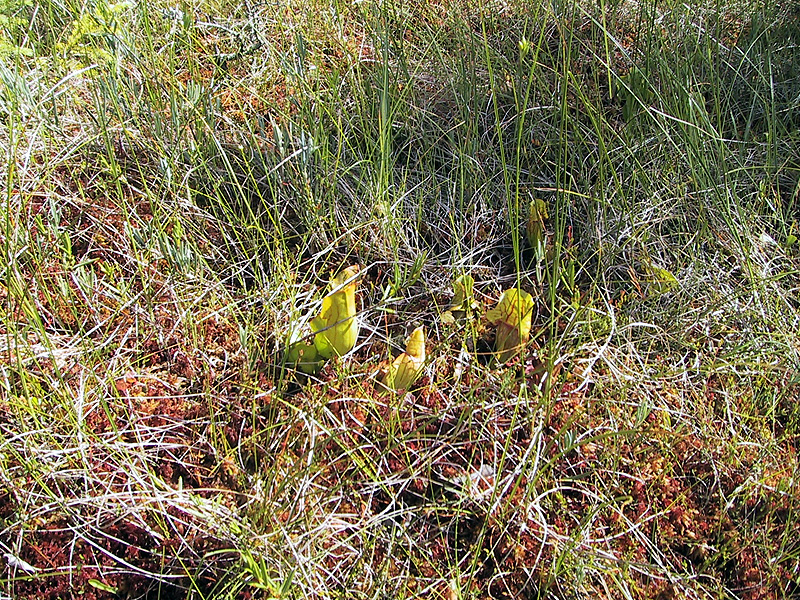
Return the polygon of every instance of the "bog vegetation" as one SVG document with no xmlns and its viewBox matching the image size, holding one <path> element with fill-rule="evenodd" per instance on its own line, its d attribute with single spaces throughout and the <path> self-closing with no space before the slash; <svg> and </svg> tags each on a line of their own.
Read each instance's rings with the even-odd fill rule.
<svg viewBox="0 0 800 600">
<path fill-rule="evenodd" d="M 0 597 L 20 599 L 487 598 L 796 598 L 800 592 L 800 501 L 797 447 L 800 433 L 800 233 L 800 10 L 794 2 L 631 0 L 434 0 L 429 2 L 281 0 L 276 2 L 51 0 L 0 0 L 0 146 L 2 150 L 0 294 Z"/>
</svg>

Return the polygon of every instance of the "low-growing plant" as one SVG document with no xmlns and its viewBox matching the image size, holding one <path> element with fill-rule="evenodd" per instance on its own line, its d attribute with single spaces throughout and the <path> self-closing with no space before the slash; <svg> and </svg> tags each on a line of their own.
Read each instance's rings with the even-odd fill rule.
<svg viewBox="0 0 800 600">
<path fill-rule="evenodd" d="M 410 335 L 406 345 L 405 351 L 395 358 L 388 368 L 387 372 L 383 379 L 383 383 L 388 389 L 393 391 L 408 390 L 418 378 L 424 366 L 426 358 L 425 336 L 423 327 L 418 327 Z"/>
<path fill-rule="evenodd" d="M 309 342 L 310 334 L 303 334 L 302 329 L 294 329 L 290 337 L 286 354 L 286 362 L 309 374 L 318 372 L 325 360 L 348 353 L 355 345 L 359 330 L 359 322 L 357 314 L 355 294 L 359 269 L 356 265 L 345 269 L 330 281 L 330 292 L 323 300 L 320 314 L 308 323 L 314 340 Z"/>
<path fill-rule="evenodd" d="M 522 349 L 529 339 L 532 323 L 532 315 L 535 304 L 531 295 L 523 290 L 513 288 L 503 292 L 497 306 L 487 312 L 486 316 L 489 322 L 496 326 L 496 333 L 495 346 L 499 363 L 505 363 Z"/>
<path fill-rule="evenodd" d="M 331 292 L 324 298 L 320 314 L 309 323 L 314 335 L 314 344 L 320 356 L 326 359 L 346 354 L 355 346 L 359 331 L 359 323 L 356 306 L 355 293 L 359 268 L 353 265 L 344 270 L 330 282 Z"/>
<path fill-rule="evenodd" d="M 474 279 L 470 274 L 465 274 L 460 276 L 453 281 L 453 286 L 454 294 L 449 309 L 440 316 L 445 323 L 453 323 L 457 318 L 469 317 L 474 310 L 479 306 L 474 297 Z"/>
<path fill-rule="evenodd" d="M 547 205 L 543 199 L 537 198 L 533 198 L 529 204 L 528 217 L 526 223 L 526 233 L 529 245 L 533 251 L 536 262 L 540 262 L 544 260 L 546 256 L 547 237 L 546 222 L 549 217 L 547 209 Z"/>
</svg>

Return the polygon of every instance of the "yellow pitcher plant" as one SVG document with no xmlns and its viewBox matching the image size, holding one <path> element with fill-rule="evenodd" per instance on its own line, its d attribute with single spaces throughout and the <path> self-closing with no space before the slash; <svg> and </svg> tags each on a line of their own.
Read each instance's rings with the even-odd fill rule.
<svg viewBox="0 0 800 600">
<path fill-rule="evenodd" d="M 355 292 L 358 267 L 352 266 L 343 271 L 331 281 L 331 291 L 323 300 L 321 313 L 310 322 L 311 333 L 307 334 L 300 329 L 295 329 L 290 337 L 285 362 L 308 374 L 318 373 L 326 359 L 345 354 L 354 347 L 359 332 L 359 323 L 356 313 Z"/>
<path fill-rule="evenodd" d="M 419 376 L 423 368 L 426 357 L 424 327 L 418 327 L 411 333 L 406 346 L 405 352 L 396 357 L 389 367 L 388 371 L 383 379 L 383 384 L 389 389 L 394 391 L 401 390 L 408 390 Z"/>
<path fill-rule="evenodd" d="M 495 345 L 499 362 L 504 363 L 510 359 L 529 339 L 532 321 L 532 313 L 534 306 L 533 298 L 527 292 L 513 288 L 503 292 L 497 306 L 487 312 L 486 316 L 490 323 L 497 326 Z"/>
<path fill-rule="evenodd" d="M 359 323 L 356 312 L 355 291 L 357 283 L 356 278 L 359 271 L 358 266 L 351 266 L 343 271 L 331 281 L 331 292 L 324 298 L 320 315 L 313 319 L 310 324 L 312 331 L 316 334 L 314 338 L 314 345 L 320 357 L 326 359 L 346 354 L 354 347 L 359 331 Z"/>
</svg>

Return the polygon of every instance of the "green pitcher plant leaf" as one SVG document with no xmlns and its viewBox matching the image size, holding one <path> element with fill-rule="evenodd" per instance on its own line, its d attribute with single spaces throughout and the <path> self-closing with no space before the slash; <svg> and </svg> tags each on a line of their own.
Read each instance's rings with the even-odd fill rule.
<svg viewBox="0 0 800 600">
<path fill-rule="evenodd" d="M 474 280 L 472 276 L 465 274 L 455 279 L 453 283 L 454 291 L 454 295 L 450 310 L 468 311 L 477 306 L 473 294 Z"/>
<path fill-rule="evenodd" d="M 645 279 L 649 285 L 651 292 L 660 295 L 671 291 L 679 286 L 677 278 L 669 271 L 654 264 L 648 259 L 643 259 L 642 263 L 645 273 Z"/>
<path fill-rule="evenodd" d="M 468 274 L 464 274 L 455 279 L 453 282 L 454 295 L 449 309 L 442 314 L 441 318 L 446 323 L 454 323 L 457 317 L 462 317 L 470 313 L 470 311 L 478 307 L 473 294 L 474 278 Z"/>
<path fill-rule="evenodd" d="M 324 362 L 323 358 L 319 356 L 319 353 L 314 343 L 302 341 L 298 341 L 291 344 L 287 350 L 286 359 L 286 363 L 291 365 L 307 374 L 315 374 L 320 370 Z"/>
<path fill-rule="evenodd" d="M 406 345 L 405 352 L 396 357 L 389 367 L 388 371 L 383 379 L 383 384 L 389 389 L 394 391 L 401 390 L 408 390 L 419 376 L 423 368 L 426 356 L 424 328 L 419 326 L 411 334 Z"/>
<path fill-rule="evenodd" d="M 546 231 L 546 221 L 548 218 L 547 206 L 543 199 L 533 199 L 530 204 L 528 218 L 526 224 L 526 232 L 527 238 L 537 260 L 540 261 L 544 260 L 546 256 L 546 244 L 547 240 Z"/>
<path fill-rule="evenodd" d="M 513 288 L 503 292 L 496 307 L 488 311 L 486 316 L 490 323 L 497 326 L 495 345 L 499 362 L 505 363 L 528 341 L 530 334 L 534 301 L 530 294 L 524 291 Z"/>
<path fill-rule="evenodd" d="M 331 292 L 324 298 L 320 315 L 313 319 L 310 324 L 312 331 L 316 334 L 314 338 L 314 345 L 320 357 L 326 359 L 346 354 L 354 347 L 359 331 L 359 323 L 356 313 L 355 291 L 357 283 L 356 278 L 359 270 L 358 266 L 351 266 L 344 270 L 331 281 Z"/>
</svg>

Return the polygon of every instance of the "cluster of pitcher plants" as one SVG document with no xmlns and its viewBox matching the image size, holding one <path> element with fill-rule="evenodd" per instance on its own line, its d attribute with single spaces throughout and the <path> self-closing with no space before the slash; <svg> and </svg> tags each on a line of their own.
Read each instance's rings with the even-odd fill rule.
<svg viewBox="0 0 800 600">
<path fill-rule="evenodd" d="M 331 280 L 329 293 L 324 297 L 319 315 L 309 321 L 310 332 L 294 331 L 290 337 L 285 358 L 287 364 L 307 374 L 317 373 L 328 359 L 346 354 L 354 348 L 359 332 L 359 325 L 355 295 L 359 270 L 356 265 L 345 269 Z M 530 294 L 517 288 L 511 288 L 503 292 L 497 305 L 486 313 L 487 320 L 496 327 L 495 356 L 500 363 L 505 363 L 528 342 L 530 335 L 534 302 Z M 408 390 L 422 372 L 426 358 L 424 327 L 417 327 L 409 336 L 405 350 L 390 363 L 381 380 L 382 386 L 391 391 Z M 468 275 L 463 275 L 454 281 L 454 297 L 449 310 L 443 314 L 443 320 L 453 322 L 457 316 L 466 313 L 477 307 L 472 294 L 474 279 Z"/>
</svg>

